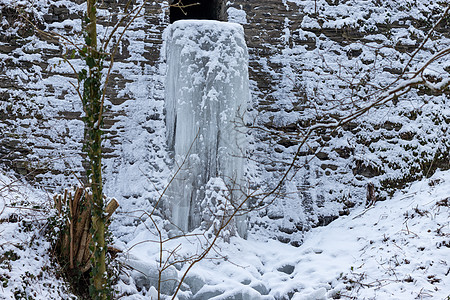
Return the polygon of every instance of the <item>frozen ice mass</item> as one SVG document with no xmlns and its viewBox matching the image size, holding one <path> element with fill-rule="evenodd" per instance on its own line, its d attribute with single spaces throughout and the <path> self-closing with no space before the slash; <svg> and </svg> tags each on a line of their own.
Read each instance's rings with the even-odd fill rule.
<svg viewBox="0 0 450 300">
<path fill-rule="evenodd" d="M 168 147 L 174 156 L 173 174 L 176 175 L 170 184 L 167 195 L 173 224 L 183 231 L 189 231 L 201 225 L 202 202 L 205 197 L 208 181 L 222 180 L 229 196 L 230 203 L 236 207 L 245 199 L 243 174 L 245 161 L 246 131 L 243 121 L 243 117 L 249 97 L 248 62 L 248 54 L 242 25 L 208 20 L 180 20 L 170 25 L 166 30 L 165 46 L 167 67 L 165 103 Z M 246 236 L 245 219 L 241 217 L 236 224 L 239 235 Z"/>
</svg>

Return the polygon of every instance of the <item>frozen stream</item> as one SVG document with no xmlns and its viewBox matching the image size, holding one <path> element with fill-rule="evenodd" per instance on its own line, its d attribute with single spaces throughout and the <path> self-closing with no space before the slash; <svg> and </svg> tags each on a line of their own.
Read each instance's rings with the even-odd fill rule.
<svg viewBox="0 0 450 300">
<path fill-rule="evenodd" d="M 211 189 L 212 183 L 217 184 L 219 177 L 223 182 L 222 187 L 226 186 L 227 190 L 224 194 L 235 204 L 243 199 L 244 182 L 243 177 L 245 160 L 246 132 L 242 120 L 249 97 L 248 66 L 248 55 L 243 28 L 237 24 L 206 20 L 182 20 L 170 25 L 165 33 L 167 66 L 166 89 L 166 113 L 167 135 L 169 149 L 174 153 L 174 173 L 179 170 L 168 191 L 172 222 L 183 231 L 191 230 L 199 226 L 202 220 L 202 202 L 205 197 L 207 184 Z M 241 236 L 245 235 L 245 223 L 241 219 L 237 224 L 238 231 Z"/>
</svg>

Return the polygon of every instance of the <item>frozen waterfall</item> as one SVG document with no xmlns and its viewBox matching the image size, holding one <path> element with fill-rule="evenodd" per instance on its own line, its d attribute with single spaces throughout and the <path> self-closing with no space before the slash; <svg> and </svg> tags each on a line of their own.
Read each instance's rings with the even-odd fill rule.
<svg viewBox="0 0 450 300">
<path fill-rule="evenodd" d="M 242 121 L 249 97 L 248 66 L 248 55 L 243 28 L 237 24 L 206 20 L 181 20 L 170 25 L 165 32 L 167 66 L 166 89 L 166 120 L 168 145 L 175 157 L 174 174 L 178 169 L 178 174 L 170 185 L 167 193 L 169 200 L 172 222 L 184 232 L 200 226 L 202 205 L 207 184 L 212 178 L 221 178 L 228 190 L 232 203 L 237 206 L 244 198 L 243 190 L 245 186 L 243 176 L 244 170 L 246 142 L 246 130 Z M 237 230 L 240 235 L 245 237 L 246 227 L 242 216 L 237 222 Z"/>
</svg>

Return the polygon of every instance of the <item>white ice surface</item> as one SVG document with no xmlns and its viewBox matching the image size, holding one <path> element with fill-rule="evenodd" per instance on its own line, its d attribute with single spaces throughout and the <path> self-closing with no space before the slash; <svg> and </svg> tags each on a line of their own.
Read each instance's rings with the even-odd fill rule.
<svg viewBox="0 0 450 300">
<path fill-rule="evenodd" d="M 221 177 L 233 193 L 234 201 L 238 202 L 241 197 L 239 191 L 243 186 L 244 159 L 246 144 L 246 130 L 242 123 L 242 118 L 249 100 L 248 55 L 242 26 L 230 23 L 206 20 L 184 20 L 176 22 L 168 27 L 165 33 L 167 60 L 166 97 L 166 117 L 168 144 L 175 155 L 174 173 L 180 170 L 169 188 L 168 194 L 170 198 L 173 223 L 184 231 L 200 226 L 200 204 L 203 199 L 205 186 L 211 177 Z"/>
</svg>

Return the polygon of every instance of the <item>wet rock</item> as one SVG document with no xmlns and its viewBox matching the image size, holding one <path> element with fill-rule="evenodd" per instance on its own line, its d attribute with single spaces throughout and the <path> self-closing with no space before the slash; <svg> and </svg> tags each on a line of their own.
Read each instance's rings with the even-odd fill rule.
<svg viewBox="0 0 450 300">
<path fill-rule="evenodd" d="M 321 160 L 328 160 L 329 158 L 328 154 L 324 152 L 319 152 L 316 154 L 317 155 L 315 156 Z"/>
<path fill-rule="evenodd" d="M 317 226 L 326 226 L 339 217 L 337 216 L 331 215 L 333 216 L 318 216 L 318 221 Z"/>
<path fill-rule="evenodd" d="M 222 294 L 224 292 L 220 290 L 216 290 L 214 291 L 207 291 L 199 294 L 195 294 L 192 300 L 208 300 L 214 297 Z"/>
<path fill-rule="evenodd" d="M 295 266 L 291 265 L 285 265 L 277 269 L 277 271 L 285 273 L 289 275 L 293 273 L 295 269 Z"/>
<path fill-rule="evenodd" d="M 204 280 L 198 276 L 196 275 L 188 275 L 184 281 L 185 284 L 189 286 L 190 290 L 194 295 L 198 293 L 205 284 Z"/>
<path fill-rule="evenodd" d="M 269 294 L 269 290 L 264 284 L 261 283 L 257 284 L 251 287 L 254 289 L 259 293 L 262 295 L 267 295 Z"/>
</svg>

